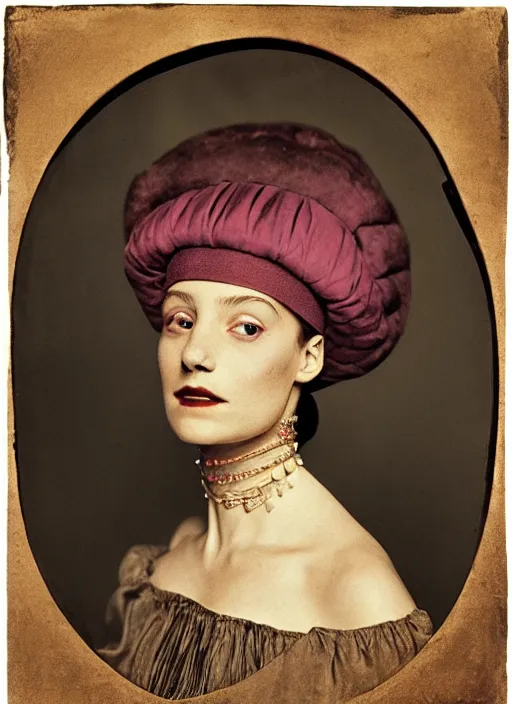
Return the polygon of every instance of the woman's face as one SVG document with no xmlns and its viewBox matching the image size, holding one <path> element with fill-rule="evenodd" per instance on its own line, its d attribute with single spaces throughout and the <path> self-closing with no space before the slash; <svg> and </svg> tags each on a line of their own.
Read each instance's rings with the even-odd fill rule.
<svg viewBox="0 0 512 704">
<path fill-rule="evenodd" d="M 311 379 L 302 371 L 306 361 L 305 350 L 298 345 L 300 325 L 296 317 L 274 299 L 254 290 L 229 284 L 205 281 L 184 281 L 173 285 L 169 290 L 163 306 L 163 327 L 159 343 L 158 354 L 166 414 L 171 426 L 179 438 L 186 442 L 203 446 L 239 443 L 255 438 L 271 430 L 283 416 L 293 412 L 299 391 L 297 384 Z M 196 387 L 202 387 L 223 401 L 212 403 L 198 397 L 205 395 Z"/>
</svg>

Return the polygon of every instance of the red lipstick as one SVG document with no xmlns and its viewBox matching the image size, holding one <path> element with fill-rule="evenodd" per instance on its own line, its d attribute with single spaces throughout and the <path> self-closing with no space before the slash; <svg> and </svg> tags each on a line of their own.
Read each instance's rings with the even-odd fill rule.
<svg viewBox="0 0 512 704">
<path fill-rule="evenodd" d="M 226 401 L 209 390 L 203 387 L 198 387 L 184 386 L 174 394 L 179 401 L 181 405 L 192 407 L 197 407 L 212 406 Z"/>
</svg>

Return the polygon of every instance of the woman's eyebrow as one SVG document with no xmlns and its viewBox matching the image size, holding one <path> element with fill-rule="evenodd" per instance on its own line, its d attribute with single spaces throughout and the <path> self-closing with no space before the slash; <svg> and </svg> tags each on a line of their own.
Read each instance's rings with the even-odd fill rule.
<svg viewBox="0 0 512 704">
<path fill-rule="evenodd" d="M 221 306 L 232 307 L 249 302 L 259 302 L 264 303 L 271 308 L 276 315 L 280 317 L 278 310 L 273 306 L 271 302 L 258 296 L 244 295 L 235 295 L 231 296 L 219 297 L 216 300 Z M 167 292 L 164 302 L 174 296 L 180 298 L 188 305 L 193 308 L 195 308 L 194 298 L 189 294 L 180 290 L 171 290 Z"/>
<path fill-rule="evenodd" d="M 170 298 L 174 296 L 182 299 L 185 303 L 191 307 L 195 307 L 194 299 L 191 295 L 185 292 L 178 290 L 169 290 L 166 295 L 164 301 L 165 302 Z"/>
<path fill-rule="evenodd" d="M 278 317 L 280 317 L 278 310 L 274 306 L 271 302 L 265 299 L 256 296 L 244 295 L 233 295 L 235 296 L 220 297 L 216 299 L 218 303 L 224 306 L 234 306 L 249 302 L 260 302 L 264 303 L 268 306 L 275 312 Z"/>
</svg>

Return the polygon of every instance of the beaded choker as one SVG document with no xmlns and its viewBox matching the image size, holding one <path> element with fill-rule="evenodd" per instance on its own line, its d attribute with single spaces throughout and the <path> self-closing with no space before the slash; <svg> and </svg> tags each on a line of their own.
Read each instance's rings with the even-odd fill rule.
<svg viewBox="0 0 512 704">
<path fill-rule="evenodd" d="M 260 506 L 265 505 L 267 512 L 273 511 L 274 505 L 272 500 L 275 495 L 281 497 L 285 488 L 294 488 L 288 477 L 304 462 L 297 452 L 296 433 L 294 426 L 297 416 L 293 416 L 280 422 L 278 431 L 279 439 L 263 447 L 233 458 L 223 459 L 201 458 L 195 461 L 201 471 L 201 482 L 205 492 L 205 498 L 209 498 L 218 504 L 223 504 L 227 509 L 242 505 L 247 513 Z M 286 447 L 284 451 L 270 461 L 260 466 L 236 472 L 215 472 L 216 468 L 226 466 L 262 455 L 280 447 Z M 262 475 L 260 483 L 247 489 L 227 491 L 219 496 L 211 490 L 215 486 L 220 486 L 250 478 L 258 475 Z"/>
</svg>

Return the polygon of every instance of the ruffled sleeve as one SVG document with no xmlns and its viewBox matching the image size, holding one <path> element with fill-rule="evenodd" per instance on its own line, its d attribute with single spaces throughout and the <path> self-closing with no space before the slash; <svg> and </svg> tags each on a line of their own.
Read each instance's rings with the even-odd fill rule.
<svg viewBox="0 0 512 704">
<path fill-rule="evenodd" d="M 154 561 L 168 550 L 168 546 L 144 545 L 135 545 L 128 550 L 121 562 L 118 573 L 119 585 L 108 602 L 106 613 L 106 619 L 109 641 L 105 647 L 97 650 L 98 654 L 120 673 L 126 675 L 129 670 L 133 651 L 133 645 L 138 641 L 145 622 L 150 619 L 155 609 L 152 600 L 142 598 L 148 581 L 148 577 L 152 570 Z"/>
</svg>

